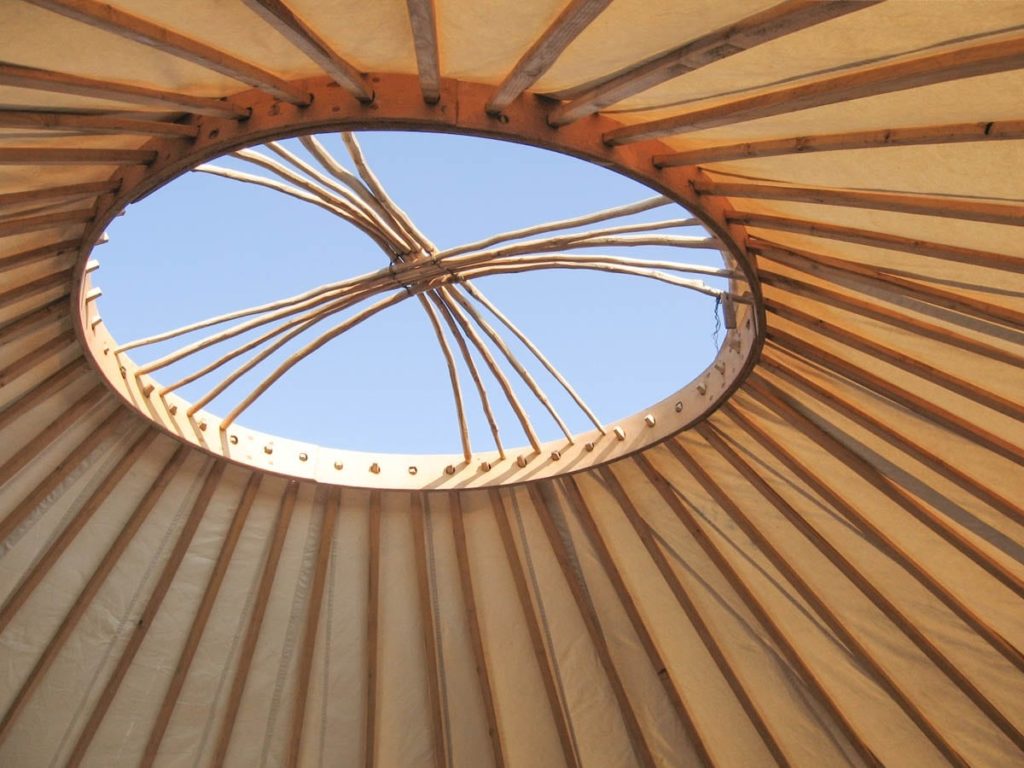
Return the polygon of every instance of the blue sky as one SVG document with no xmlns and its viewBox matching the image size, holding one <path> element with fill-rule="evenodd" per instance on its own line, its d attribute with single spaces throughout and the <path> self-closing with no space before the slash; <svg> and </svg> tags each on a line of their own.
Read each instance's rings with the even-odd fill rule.
<svg viewBox="0 0 1024 768">
<path fill-rule="evenodd" d="M 111 242 L 94 251 L 102 266 L 93 281 L 104 289 L 99 308 L 116 340 L 129 341 L 215 315 L 299 293 L 319 285 L 386 266 L 386 258 L 369 238 L 328 212 L 271 190 L 205 174 L 189 173 L 131 207 L 109 227 Z M 571 270 L 492 276 L 476 283 L 537 344 L 604 422 L 610 423 L 666 396 L 707 367 L 716 353 L 714 299 L 638 277 Z M 410 453 L 459 452 L 460 446 L 449 380 L 438 345 L 422 309 L 414 299 L 383 312 L 340 337 L 290 371 L 243 414 L 238 423 L 262 431 L 339 448 Z M 504 231 L 641 200 L 654 194 L 647 188 L 601 167 L 547 151 L 498 141 L 438 134 L 366 132 L 358 134 L 368 161 L 393 197 L 439 247 L 453 246 Z M 531 371 L 574 432 L 587 429 L 590 423 L 557 384 L 507 332 L 505 339 Z M 297 340 L 235 384 L 207 408 L 223 416 L 278 362 L 326 327 Z M 644 247 L 625 249 L 601 248 L 593 252 L 721 265 L 716 251 Z M 465 367 L 460 372 L 474 447 L 485 451 L 494 445 Z M 494 380 L 485 381 L 507 447 L 525 445 L 525 438 Z M 509 368 L 505 367 L 542 440 L 559 436 L 558 427 Z M 223 346 L 157 372 L 157 381 L 168 384 L 227 351 Z M 200 334 L 131 351 L 136 362 L 152 360 Z M 672 205 L 608 224 L 687 217 Z M 195 400 L 217 382 L 215 373 L 180 390 L 184 397 Z M 319 137 L 336 158 L 353 168 L 337 134 Z M 215 163 L 269 176 L 256 166 L 228 158 Z M 671 234 L 700 235 L 699 228 L 671 230 Z M 285 145 L 308 158 L 297 141 Z"/>
</svg>

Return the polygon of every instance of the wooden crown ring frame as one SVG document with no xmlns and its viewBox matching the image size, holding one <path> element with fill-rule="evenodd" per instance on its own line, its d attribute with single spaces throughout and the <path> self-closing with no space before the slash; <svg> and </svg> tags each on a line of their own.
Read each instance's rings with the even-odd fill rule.
<svg viewBox="0 0 1024 768">
<path fill-rule="evenodd" d="M 632 453 L 698 423 L 730 396 L 755 363 L 763 340 L 764 318 L 760 290 L 741 226 L 729 221 L 726 200 L 698 195 L 702 174 L 698 167 L 656 167 L 651 159 L 672 150 L 657 139 L 610 147 L 603 137 L 622 125 L 602 115 L 559 128 L 549 126 L 550 102 L 527 94 L 497 113 L 488 113 L 489 86 L 444 80 L 436 102 L 425 102 L 416 76 L 376 75 L 367 77 L 374 98 L 363 102 L 328 79 L 302 81 L 311 98 L 306 106 L 283 102 L 256 89 L 230 98 L 221 114 L 193 115 L 181 123 L 195 128 L 195 135 L 155 137 L 144 147 L 149 163 L 120 166 L 100 202 L 76 268 L 77 329 L 93 361 L 120 397 L 168 432 L 215 455 L 273 473 L 347 486 L 415 489 L 478 487 L 521 482 L 585 469 Z M 129 205 L 189 170 L 264 186 L 319 206 L 359 228 L 381 248 L 389 263 L 379 270 L 315 288 L 300 295 L 230 313 L 144 339 L 119 343 L 112 338 L 99 316 L 89 254 L 111 220 Z M 706 370 L 669 397 L 611 425 L 601 423 L 572 386 L 531 341 L 471 281 L 476 277 L 540 269 L 587 269 L 648 278 L 703 294 L 721 304 L 727 332 L 716 358 Z M 420 305 L 432 328 L 452 382 L 462 453 L 410 455 L 336 449 L 260 433 L 235 423 L 244 410 L 291 368 L 341 334 L 379 312 L 407 299 Z M 438 249 L 389 196 L 369 166 L 352 130 L 428 130 L 508 140 L 565 153 L 616 171 L 654 189 L 659 195 L 628 205 L 506 233 L 448 250 Z M 588 432 L 572 434 L 534 378 L 506 344 L 504 333 L 519 340 L 594 425 Z M 285 344 L 308 330 L 311 339 L 268 374 L 224 418 L 203 410 L 209 402 Z M 590 253 L 594 247 L 658 245 L 721 250 L 724 268 Z M 484 381 L 486 373 L 496 381 L 530 444 L 518 449 L 503 445 Z M 564 437 L 542 444 L 510 381 L 517 377 L 560 427 Z M 471 445 L 462 390 L 474 387 L 494 440 L 486 449 Z M 208 328 L 205 336 L 143 366 L 132 361 L 129 350 Z M 175 382 L 159 382 L 153 375 L 166 366 L 213 346 L 222 356 Z M 606 222 L 675 203 L 692 212 L 693 218 L 610 225 Z M 339 130 L 357 172 L 347 171 L 312 134 Z M 191 403 L 175 393 L 179 387 L 211 374 L 218 380 L 205 395 Z M 265 171 L 258 174 L 221 167 L 207 161 L 229 153 Z M 297 156 L 276 140 L 298 136 L 315 164 Z M 704 225 L 710 237 L 666 235 L 665 228 Z M 728 277 L 728 290 L 712 288 L 700 276 Z M 238 347 L 235 337 L 259 327 L 260 335 Z M 459 382 L 457 358 L 464 362 L 472 382 Z M 600 223 L 600 227 L 566 234 L 566 230 Z"/>
</svg>

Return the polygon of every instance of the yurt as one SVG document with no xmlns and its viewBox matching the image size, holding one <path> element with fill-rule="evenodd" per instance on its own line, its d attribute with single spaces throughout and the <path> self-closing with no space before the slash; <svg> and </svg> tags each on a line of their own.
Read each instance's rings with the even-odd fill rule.
<svg viewBox="0 0 1024 768">
<path fill-rule="evenodd" d="M 497 768 L 848 766 L 1024 766 L 1024 10 L 1021 0 L 173 0 L 0 0 L 0 766 L 259 766 Z M 104 317 L 104 247 L 144 206 L 187 234 L 161 195 L 198 176 L 335 218 L 362 237 L 376 264 L 290 293 L 265 277 L 271 301 L 251 306 L 227 288 L 218 310 L 154 333 Z M 491 276 L 551 270 L 563 275 L 566 296 L 593 271 L 615 280 L 647 279 L 714 305 L 721 338 L 706 367 L 620 419 L 599 418 L 586 404 L 587 381 L 570 380 L 511 313 L 483 295 Z M 508 226 L 455 247 L 437 247 L 359 139 L 383 131 L 456 135 L 543 150 L 648 189 L 638 202 Z M 248 408 L 403 303 L 447 378 L 455 451 L 364 450 L 363 434 L 325 442 L 247 424 Z M 132 255 L 143 277 L 119 291 L 163 290 L 167 305 L 188 300 L 172 274 L 202 284 L 224 248 L 199 235 L 167 256 L 140 247 Z M 409 373 L 402 403 L 378 397 L 371 408 L 441 409 Z M 701 249 L 719 261 L 692 265 L 649 258 L 656 245 Z M 632 308 L 594 301 L 594 315 L 627 324 Z M 495 182 L 485 204 L 496 215 L 518 203 Z M 542 384 L 583 415 L 566 427 Z M 609 350 L 588 343 L 582 354 L 621 369 Z M 301 256 L 280 254 L 278 269 L 302 276 Z M 291 214 L 249 224 L 287 233 Z M 554 437 L 535 428 L 540 414 L 564 426 Z M 570 204 L 585 192 L 568 183 L 557 193 Z"/>
</svg>

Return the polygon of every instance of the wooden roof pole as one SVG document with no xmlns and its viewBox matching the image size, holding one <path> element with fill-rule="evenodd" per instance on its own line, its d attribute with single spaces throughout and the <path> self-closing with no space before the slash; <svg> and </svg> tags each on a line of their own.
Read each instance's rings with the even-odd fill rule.
<svg viewBox="0 0 1024 768">
<path fill-rule="evenodd" d="M 328 497 L 323 507 L 322 520 L 309 595 L 307 614 L 299 657 L 286 764 L 290 768 L 296 768 L 300 765 L 302 738 L 307 703 L 309 683 L 311 676 L 328 566 L 334 542 L 334 530 L 339 511 L 340 488 L 333 488 L 328 491 Z"/>
<path fill-rule="evenodd" d="M 132 630 L 127 643 L 91 711 L 66 763 L 67 768 L 77 768 L 85 757 L 87 750 L 100 727 L 118 691 L 123 680 L 157 615 L 164 599 L 191 544 L 196 531 L 219 484 L 226 466 L 224 462 L 212 461 L 202 486 L 167 560 L 139 618 Z"/>
<path fill-rule="evenodd" d="M 881 0 L 859 0 L 822 3 L 815 0 L 788 0 L 709 33 L 609 78 L 554 109 L 547 119 L 552 126 L 562 126 L 598 112 L 629 97 L 712 63 L 813 26 L 875 4 Z"/>
<path fill-rule="evenodd" d="M 252 609 L 239 653 L 239 659 L 233 675 L 231 688 L 226 701 L 224 715 L 221 721 L 210 764 L 211 768 L 220 768 L 224 765 L 242 698 L 279 563 L 285 540 L 294 509 L 298 490 L 298 483 L 293 480 L 288 483 L 282 496 L 276 522 L 263 565 Z"/>
<path fill-rule="evenodd" d="M 987 642 L 995 650 L 1018 669 L 1024 672 L 1024 655 L 990 626 L 970 607 L 922 567 L 880 528 L 847 501 L 813 471 L 801 462 L 782 445 L 763 429 L 754 424 L 750 419 L 744 419 L 743 426 L 752 436 L 828 502 L 833 507 L 862 531 L 877 549 L 898 564 L 939 600 L 956 616 Z M 740 409 L 727 402 L 723 407 L 723 411 L 731 416 Z M 794 424 L 803 425 L 802 417 L 794 412 Z"/>
<path fill-rule="evenodd" d="M 413 293 L 398 293 L 376 303 L 345 320 L 309 343 L 288 358 L 270 374 L 221 421 L 220 427 L 222 431 L 226 430 L 236 419 L 248 407 L 285 373 L 310 354 L 351 328 L 357 325 L 381 311 L 410 297 Z M 420 292 L 424 289 L 415 289 L 415 292 Z"/>
<path fill-rule="evenodd" d="M 647 626 L 619 568 L 616 563 L 591 511 L 580 490 L 578 481 L 572 474 L 560 477 L 562 489 L 584 532 L 597 554 L 603 570 L 611 583 L 650 662 L 653 670 L 658 678 L 679 718 L 684 731 L 691 741 L 701 765 L 710 767 L 715 765 L 707 748 L 706 737 L 701 734 L 692 715 L 670 674 L 657 643 Z"/>
<path fill-rule="evenodd" d="M 368 202 L 347 184 L 339 183 L 318 170 L 278 142 L 270 141 L 263 145 L 283 158 L 317 182 L 346 200 L 351 206 L 357 210 L 386 236 L 388 240 L 397 243 L 402 243 L 407 250 L 410 246 L 401 235 L 379 211 L 379 206 L 375 207 Z"/>
<path fill-rule="evenodd" d="M 532 424 L 509 381 L 492 355 L 483 340 L 475 330 L 461 307 L 452 301 L 448 301 L 447 306 L 458 325 L 476 348 L 494 377 L 497 381 L 516 416 L 534 452 L 540 453 L 540 443 Z"/>
<path fill-rule="evenodd" d="M 0 744 L 5 740 L 18 716 L 24 709 L 36 689 L 57 657 L 121 556 L 188 456 L 188 447 L 181 445 L 164 465 L 153 481 L 81 590 L 60 624 L 11 701 L 0 722 Z"/>
<path fill-rule="evenodd" d="M 63 133 L 77 133 L 113 135 L 144 135 L 174 138 L 195 138 L 198 134 L 198 126 L 171 122 L 120 117 L 116 115 L 100 115 L 30 110 L 0 109 L 0 128 L 20 128 Z"/>
<path fill-rule="evenodd" d="M 706 422 L 697 428 L 708 442 L 761 493 L 764 498 L 781 514 L 847 578 L 970 699 L 1019 747 L 1024 748 L 1024 736 L 967 677 L 957 664 L 951 660 L 917 628 L 914 622 L 878 589 L 863 573 L 787 502 L 757 470 L 728 444 L 719 430 Z M 733 408 L 728 414 L 742 429 L 750 422 Z"/>
<path fill-rule="evenodd" d="M 576 751 L 572 730 L 571 715 L 559 695 L 552 668 L 556 663 L 555 658 L 549 657 L 521 559 L 514 538 L 509 518 L 509 512 L 503 500 L 501 490 L 492 487 L 488 493 L 509 568 L 512 574 L 520 606 L 526 621 L 534 656 L 544 687 L 547 700 L 558 736 L 563 758 L 568 767 L 579 768 L 580 763 Z"/>
<path fill-rule="evenodd" d="M 247 6 L 284 37 L 313 61 L 338 84 L 350 92 L 360 101 L 370 103 L 374 97 L 372 89 L 367 85 L 365 76 L 341 56 L 309 25 L 300 18 L 281 0 L 243 0 Z"/>
<path fill-rule="evenodd" d="M 318 296 L 303 300 L 253 319 L 235 325 L 230 328 L 205 337 L 151 362 L 138 366 L 137 375 L 145 374 L 164 367 L 193 353 L 275 320 L 295 314 L 303 310 L 314 308 L 313 313 L 321 310 L 314 309 L 322 305 L 337 306 L 339 302 L 374 295 L 382 290 L 390 290 L 398 288 L 383 275 L 362 285 L 353 284 L 324 291 Z M 147 339 L 134 344 L 150 343 Z M 312 312 L 303 318 L 312 317 Z M 278 330 L 282 330 L 286 326 L 279 326 Z"/>
<path fill-rule="evenodd" d="M 737 198 L 762 199 L 844 206 L 901 213 L 935 216 L 1024 227 L 1024 204 L 922 194 L 912 194 L 855 189 L 808 187 L 761 182 L 706 180 L 697 180 L 693 187 L 699 194 Z"/>
<path fill-rule="evenodd" d="M 434 0 L 407 0 L 408 17 L 410 22 L 414 45 L 421 88 L 424 100 L 429 104 L 436 104 L 440 99 L 441 78 L 440 69 L 440 59 L 437 32 L 436 12 Z"/>
<path fill-rule="evenodd" d="M 467 463 L 471 461 L 472 455 L 472 449 L 461 386 L 454 356 L 442 329 L 435 307 L 421 294 L 417 298 L 423 307 L 442 351 L 452 388 L 457 420 L 459 425 L 460 442 L 464 459 Z"/>
<path fill-rule="evenodd" d="M 1024 356 L 933 323 L 921 320 L 909 313 L 889 308 L 882 304 L 877 304 L 787 275 L 781 275 L 763 266 L 758 269 L 762 286 L 767 285 L 781 292 L 809 299 L 854 313 L 860 316 L 880 321 L 898 329 L 911 330 L 915 333 L 1006 364 L 1024 368 Z"/>
<path fill-rule="evenodd" d="M 767 633 L 817 701 L 828 711 L 856 751 L 870 766 L 882 766 L 881 762 L 833 697 L 828 692 L 820 678 L 801 655 L 775 619 L 735 569 L 689 509 L 676 494 L 675 487 L 652 465 L 645 455 L 639 454 L 634 459 L 669 508 L 736 593 Z M 962 768 L 968 768 L 961 760 L 954 762 Z M 693 466 L 691 462 L 684 462 L 688 470 Z M 950 750 L 946 758 L 956 755 Z M 670 451 L 674 443 L 670 440 L 668 444 Z M 676 458 L 680 458 L 680 453 L 673 451 Z"/>
<path fill-rule="evenodd" d="M 597 470 L 629 522 L 707 651 L 769 753 L 780 768 L 787 768 L 793 764 L 784 752 L 777 736 L 769 725 L 764 712 L 753 699 L 737 673 L 723 645 L 715 636 L 709 624 L 667 559 L 656 539 L 652 529 L 640 514 L 610 466 L 604 465 Z"/>
<path fill-rule="evenodd" d="M 375 490 L 370 492 L 368 516 L 367 606 L 366 641 L 366 707 L 364 745 L 364 768 L 374 768 L 376 752 L 379 636 L 380 577 L 381 543 L 380 539 L 381 515 L 381 492 Z"/>
<path fill-rule="evenodd" d="M 471 638 L 475 665 L 484 703 L 493 755 L 496 768 L 505 768 L 505 759 L 501 732 L 498 721 L 496 697 L 494 693 L 488 666 L 488 655 L 483 642 L 476 604 L 476 598 L 466 537 L 460 493 L 454 492 L 447 495 L 451 504 L 451 516 L 456 555 L 466 619 Z"/>
<path fill-rule="evenodd" d="M 174 711 L 215 602 L 243 528 L 253 505 L 262 477 L 260 473 L 254 472 L 250 476 L 223 540 L 216 561 L 193 619 L 190 628 L 156 718 L 150 732 L 144 752 L 138 768 L 150 768 L 157 757 L 161 743 Z"/>
<path fill-rule="evenodd" d="M 854 243 L 882 249 L 889 249 L 927 257 L 1015 272 L 1024 272 L 1024 259 L 1009 255 L 945 244 L 913 238 L 820 222 L 814 222 L 783 217 L 737 211 L 727 215 L 727 221 L 743 225 L 748 229 L 765 229 L 811 235 L 815 237 Z"/>
<path fill-rule="evenodd" d="M 880 129 L 843 133 L 760 140 L 740 143 L 717 144 L 669 154 L 655 155 L 651 160 L 657 168 L 686 166 L 783 155 L 896 146 L 909 146 L 1022 139 L 1024 135 L 1024 120 L 1005 120 L 1001 121 L 904 128 Z"/>
<path fill-rule="evenodd" d="M 978 41 L 953 44 L 931 53 L 906 56 L 890 62 L 870 64 L 837 74 L 828 75 L 793 85 L 771 88 L 758 93 L 720 100 L 707 106 L 698 105 L 667 118 L 616 129 L 605 134 L 606 143 L 616 145 L 737 123 L 857 99 L 971 77 L 1014 70 L 1024 64 L 1024 35 L 1016 32 Z"/>
<path fill-rule="evenodd" d="M 622 678 L 617 669 L 606 637 L 582 572 L 575 569 L 569 559 L 569 553 L 561 533 L 555 525 L 551 510 L 537 482 L 526 485 L 530 501 L 534 506 L 569 591 L 582 619 L 615 699 L 616 704 L 629 738 L 633 754 L 639 764 L 648 768 L 654 768 L 654 758 Z"/>
<path fill-rule="evenodd" d="M 159 110 L 191 113 L 242 120 L 249 116 L 249 110 L 227 101 L 184 94 L 82 77 L 70 74 L 0 63 L 0 85 L 119 101 Z"/>
<path fill-rule="evenodd" d="M 979 547 L 961 532 L 961 528 L 948 522 L 944 516 L 935 512 L 890 477 L 881 473 L 878 469 L 824 430 L 798 408 L 793 399 L 757 373 L 751 373 L 748 385 L 759 397 L 792 418 L 806 435 L 911 516 L 923 524 L 951 546 L 1018 596 L 1024 596 L 1024 581 L 1007 567 L 998 557 L 994 557 L 986 547 Z"/>
<path fill-rule="evenodd" d="M 10 401 L 0 412 L 0 431 L 14 421 L 71 384 L 82 376 L 89 369 L 84 356 L 79 355 L 47 377 L 29 391 Z M 0 374 L 0 381 L 8 380 L 6 375 Z"/>
<path fill-rule="evenodd" d="M 673 204 L 675 202 L 667 197 L 659 195 L 638 202 L 606 209 L 572 218 L 545 223 L 503 233 L 442 251 L 437 255 L 447 257 L 469 252 L 481 250 L 500 243 L 554 231 L 576 228 L 611 219 L 624 217 Z"/>
<path fill-rule="evenodd" d="M 13 147 L 5 146 L 0 149 L 0 165 L 132 165 L 147 165 L 157 158 L 156 151 L 141 149 L 126 149 L 51 147 Z"/>
<path fill-rule="evenodd" d="M 887 669 L 872 656 L 867 646 L 859 640 L 855 631 L 851 629 L 762 532 L 728 493 L 677 439 L 666 442 L 669 450 L 711 497 L 744 532 L 756 546 L 850 651 L 860 665 L 867 669 L 875 683 L 892 697 L 900 708 L 934 746 L 951 764 L 967 768 L 968 764 L 944 736 L 941 731 L 920 709 Z M 714 435 L 702 424 L 695 427 L 704 439 L 713 439 Z"/>
<path fill-rule="evenodd" d="M 426 519 L 430 512 L 425 506 L 422 492 L 413 492 L 410 499 L 410 515 L 413 529 L 414 551 L 423 642 L 426 664 L 428 696 L 434 751 L 434 763 L 437 768 L 445 768 L 448 764 L 444 713 L 440 688 L 440 673 L 438 659 L 438 618 L 434 614 L 433 584 L 428 559 L 428 533 L 426 529 Z"/>
<path fill-rule="evenodd" d="M 1024 422 L 1024 407 L 1015 400 L 1003 396 L 915 357 L 888 347 L 813 314 L 798 310 L 770 298 L 765 301 L 765 308 L 774 315 L 785 319 L 815 333 L 828 338 L 840 344 L 872 356 L 876 359 L 931 382 L 951 392 L 1020 422 Z"/>
<path fill-rule="evenodd" d="M 468 281 L 464 281 L 460 284 L 470 295 L 493 315 L 523 344 L 566 391 L 577 405 L 586 415 L 602 434 L 606 434 L 606 430 L 600 421 L 565 378 L 541 352 L 533 342 L 503 313 L 488 299 L 479 288 Z"/>
<path fill-rule="evenodd" d="M 886 397 L 914 413 L 988 449 L 1019 465 L 1024 467 L 1024 450 L 1015 444 L 978 426 L 975 422 L 936 405 L 929 399 L 895 385 L 887 378 L 858 367 L 795 336 L 773 328 L 768 335 L 769 345 L 816 362 L 826 365 L 838 374 Z"/>
<path fill-rule="evenodd" d="M 159 433 L 146 426 L 130 445 L 102 481 L 75 512 L 73 516 L 36 560 L 5 601 L 0 609 L 0 634 L 9 623 L 85 526 L 92 518 L 121 481 L 133 468 L 138 459 Z"/>
<path fill-rule="evenodd" d="M 491 407 L 486 388 L 478 369 L 466 342 L 459 330 L 458 326 L 448 304 L 442 301 L 433 291 L 426 295 L 436 307 L 456 342 L 461 355 L 474 382 L 481 404 L 482 409 L 489 426 L 499 457 L 505 459 L 505 452 L 500 436 L 499 428 Z"/>
<path fill-rule="evenodd" d="M 986 321 L 1009 326 L 1017 330 L 1024 329 L 1024 312 L 1009 307 L 978 299 L 917 280 L 913 280 L 884 268 L 846 259 L 842 259 L 782 246 L 752 238 L 747 243 L 748 249 L 760 258 L 765 258 L 815 275 L 826 275 L 830 278 L 840 278 L 860 291 L 869 295 L 878 290 L 894 292 L 937 306 L 948 308 Z"/>
<path fill-rule="evenodd" d="M 203 164 L 193 169 L 194 172 L 207 173 L 231 179 L 237 181 L 263 186 L 315 205 L 347 221 L 362 230 L 384 250 L 388 250 L 386 241 L 372 230 L 364 226 L 361 221 L 333 203 L 328 203 L 317 195 L 304 192 L 296 187 L 288 185 L 260 176 L 209 164 Z"/>
<path fill-rule="evenodd" d="M 515 356 L 501 337 L 494 328 L 459 291 L 458 285 L 440 289 L 443 294 L 458 304 L 462 309 L 484 332 L 492 341 L 537 399 L 544 407 L 552 417 L 571 445 L 574 441 L 572 433 L 557 412 L 534 378 Z"/>
<path fill-rule="evenodd" d="M 896 446 L 902 451 L 947 478 L 982 502 L 991 506 L 1016 524 L 1024 526 L 1024 508 L 973 478 L 952 462 L 943 459 L 929 448 L 914 439 L 896 431 L 890 424 L 876 417 L 840 394 L 829 390 L 797 371 L 792 364 L 798 360 L 793 354 L 773 345 L 762 357 L 760 363 L 764 369 L 811 394 L 819 401 L 842 413 L 861 426 Z"/>
<path fill-rule="evenodd" d="M 487 103 L 486 108 L 487 114 L 498 115 L 521 94 L 537 81 L 555 62 L 564 51 L 609 4 L 612 0 L 570 0 L 560 14 L 522 56 L 498 87 Z"/>
<path fill-rule="evenodd" d="M 263 90 L 280 99 L 298 105 L 308 105 L 311 100 L 310 94 L 275 75 L 210 46 L 143 19 L 116 9 L 109 5 L 91 0 L 26 0 L 26 1 L 81 22 L 124 37 L 186 60 Z"/>
</svg>

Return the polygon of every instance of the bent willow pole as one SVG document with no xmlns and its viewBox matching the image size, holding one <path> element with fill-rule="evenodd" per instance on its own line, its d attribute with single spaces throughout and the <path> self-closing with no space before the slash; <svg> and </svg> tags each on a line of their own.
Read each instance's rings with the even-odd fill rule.
<svg viewBox="0 0 1024 768">
<path fill-rule="evenodd" d="M 581 269 L 642 278 L 701 293 L 717 300 L 750 301 L 747 297 L 726 292 L 690 275 L 743 280 L 735 270 L 663 259 L 633 258 L 592 252 L 596 247 L 655 247 L 685 249 L 722 249 L 717 239 L 669 232 L 697 225 L 694 218 L 667 218 L 655 221 L 633 221 L 586 230 L 589 225 L 626 218 L 672 204 L 661 196 L 566 219 L 514 230 L 441 251 L 386 191 L 353 134 L 341 135 L 356 172 L 350 171 L 313 135 L 299 138 L 311 162 L 276 141 L 263 146 L 280 160 L 253 149 L 236 150 L 231 157 L 266 171 L 275 178 L 211 164 L 200 165 L 196 171 L 274 190 L 318 207 L 358 228 L 378 246 L 389 263 L 386 268 L 333 282 L 279 300 L 222 314 L 118 346 L 118 354 L 220 327 L 136 368 L 140 377 L 217 347 L 221 355 L 156 390 L 160 397 L 216 372 L 235 359 L 242 361 L 233 371 L 220 377 L 186 412 L 191 417 L 290 343 L 346 311 L 354 311 L 280 362 L 222 419 L 221 428 L 226 429 L 289 370 L 355 326 L 414 296 L 426 315 L 439 346 L 451 384 L 464 460 L 472 460 L 468 423 L 456 356 L 460 357 L 471 378 L 499 456 L 505 456 L 498 423 L 482 373 L 486 371 L 497 384 L 535 453 L 541 446 L 527 404 L 540 405 L 571 444 L 572 432 L 529 368 L 516 355 L 499 330 L 507 330 L 568 395 L 590 423 L 603 434 L 606 428 L 572 385 L 534 343 L 471 280 L 480 277 L 555 269 Z M 237 346 L 228 342 L 268 324 L 271 328 Z M 531 399 L 522 403 L 509 378 L 521 379 Z M 373 299 L 375 303 L 358 310 L 358 305 Z M 506 375 L 502 360 L 515 375 Z"/>
</svg>

